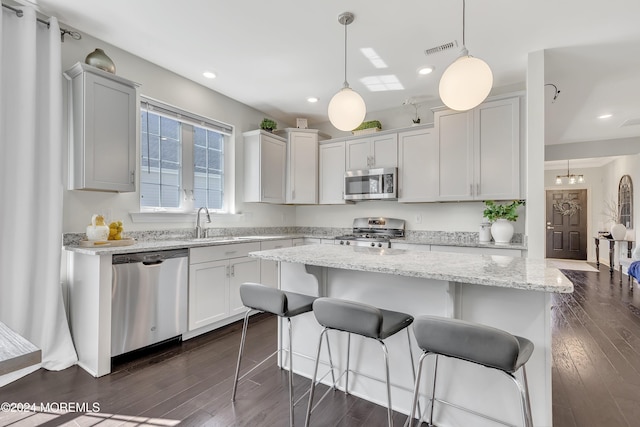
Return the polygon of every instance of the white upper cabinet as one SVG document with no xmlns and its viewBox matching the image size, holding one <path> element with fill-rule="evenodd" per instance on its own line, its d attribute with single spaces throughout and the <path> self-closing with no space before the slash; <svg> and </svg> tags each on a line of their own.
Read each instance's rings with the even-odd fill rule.
<svg viewBox="0 0 640 427">
<path fill-rule="evenodd" d="M 286 203 L 291 204 L 317 204 L 318 200 L 318 130 L 306 129 L 288 128 L 284 130 L 287 142 L 286 192 Z"/>
<path fill-rule="evenodd" d="M 346 153 L 346 170 L 392 167 L 398 167 L 398 144 L 397 133 L 386 133 L 382 135 L 377 135 L 346 141 L 345 145 Z"/>
<path fill-rule="evenodd" d="M 428 202 L 437 201 L 439 197 L 439 153 L 438 140 L 433 128 L 425 128 L 417 130 L 402 132 L 398 133 L 398 202 Z"/>
<path fill-rule="evenodd" d="M 260 202 L 281 204 L 285 203 L 285 179 L 287 143 L 285 139 L 262 130 L 257 130 L 243 133 L 244 141 L 244 202 Z"/>
<path fill-rule="evenodd" d="M 137 84 L 123 78 L 82 63 L 78 63 L 65 73 L 65 77 L 70 80 L 71 94 L 69 105 L 72 124 L 71 132 L 73 140 L 70 155 L 70 165 L 69 188 L 89 190 L 121 192 L 135 192 L 135 175 L 137 163 L 136 153 L 137 139 L 137 123 L 139 112 L 137 100 Z"/>
<path fill-rule="evenodd" d="M 439 175 L 439 189 L 438 200 L 473 200 L 473 178 L 474 174 L 473 165 L 473 112 L 437 111 L 434 115 L 434 125 L 438 139 L 440 170 Z"/>
<path fill-rule="evenodd" d="M 434 112 L 434 123 L 437 136 L 440 160 L 439 183 L 439 201 L 479 200 L 493 199 L 497 200 L 520 199 L 520 97 L 512 97 L 485 102 L 472 110 L 464 112 L 442 110 Z"/>
<path fill-rule="evenodd" d="M 515 98 L 484 102 L 476 111 L 474 123 L 474 145 L 476 149 L 476 166 L 475 170 L 476 198 L 483 200 L 517 199 L 521 197 L 520 190 L 520 98 Z"/>
<path fill-rule="evenodd" d="M 319 148 L 319 164 L 320 168 L 319 179 L 319 204 L 345 204 L 344 195 L 345 150 L 345 142 L 336 142 L 334 143 L 322 144 Z"/>
</svg>

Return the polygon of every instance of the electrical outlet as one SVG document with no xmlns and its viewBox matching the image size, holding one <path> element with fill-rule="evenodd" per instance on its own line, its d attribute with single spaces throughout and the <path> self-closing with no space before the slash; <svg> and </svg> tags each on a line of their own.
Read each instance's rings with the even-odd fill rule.
<svg viewBox="0 0 640 427">
<path fill-rule="evenodd" d="M 418 213 L 418 214 L 415 215 L 415 220 L 416 224 L 421 224 L 422 222 L 422 215 Z"/>
</svg>

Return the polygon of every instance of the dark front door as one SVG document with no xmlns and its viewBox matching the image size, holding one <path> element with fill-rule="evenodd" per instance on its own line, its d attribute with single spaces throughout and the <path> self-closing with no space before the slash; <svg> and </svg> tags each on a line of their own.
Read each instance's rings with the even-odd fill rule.
<svg viewBox="0 0 640 427">
<path fill-rule="evenodd" d="M 587 260 L 587 197 L 585 188 L 575 190 L 546 190 L 546 257 L 551 258 Z"/>
</svg>

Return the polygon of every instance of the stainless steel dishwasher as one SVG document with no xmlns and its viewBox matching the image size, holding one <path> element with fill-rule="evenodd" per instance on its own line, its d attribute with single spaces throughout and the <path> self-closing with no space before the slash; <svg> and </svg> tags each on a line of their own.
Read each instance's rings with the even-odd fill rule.
<svg viewBox="0 0 640 427">
<path fill-rule="evenodd" d="M 116 255 L 112 257 L 113 280 L 112 285 L 111 357 L 179 336 L 187 330 L 187 307 L 188 249 L 173 250 Z"/>
</svg>

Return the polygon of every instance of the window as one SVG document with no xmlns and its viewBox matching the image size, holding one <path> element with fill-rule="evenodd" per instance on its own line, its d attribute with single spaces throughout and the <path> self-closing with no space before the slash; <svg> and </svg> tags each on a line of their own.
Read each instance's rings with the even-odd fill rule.
<svg viewBox="0 0 640 427">
<path fill-rule="evenodd" d="M 157 101 L 142 97 L 141 111 L 140 202 L 141 211 L 189 212 L 203 206 L 213 211 L 222 212 L 232 212 L 229 180 L 225 179 L 225 172 L 232 173 L 229 151 L 230 145 L 229 140 L 233 130 L 231 126 L 192 114 Z"/>
<path fill-rule="evenodd" d="M 623 224 L 628 229 L 633 228 L 633 187 L 631 177 L 628 175 L 624 175 L 619 182 L 618 197 L 619 219 L 619 223 Z"/>
</svg>

